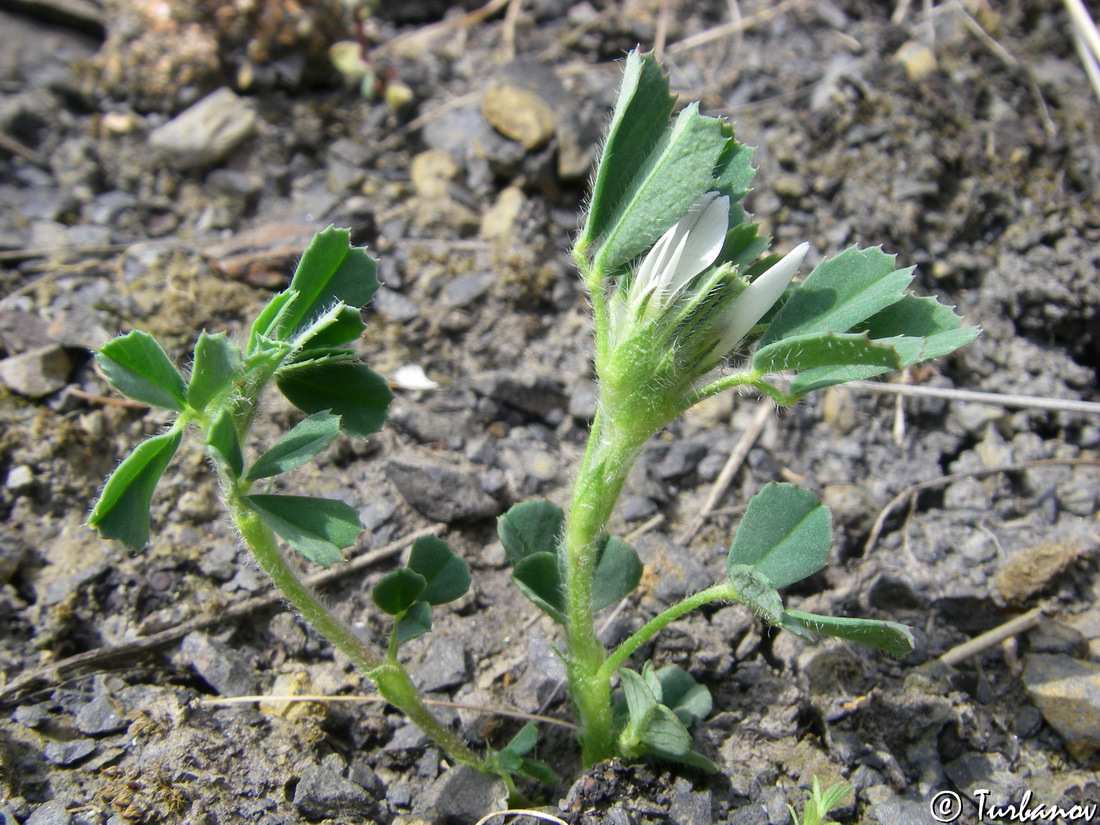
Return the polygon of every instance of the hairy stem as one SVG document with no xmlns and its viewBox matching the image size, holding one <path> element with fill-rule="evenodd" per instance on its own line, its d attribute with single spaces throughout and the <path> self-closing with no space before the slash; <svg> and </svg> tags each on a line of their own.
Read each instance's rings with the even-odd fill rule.
<svg viewBox="0 0 1100 825">
<path fill-rule="evenodd" d="M 724 582 L 706 589 L 668 608 L 653 618 L 626 640 L 606 658 L 599 672 L 600 677 L 610 680 L 617 671 L 641 645 L 648 641 L 672 622 L 691 611 L 714 601 L 733 599 L 737 592 L 730 583 Z"/>
<path fill-rule="evenodd" d="M 563 539 L 569 674 L 571 693 L 581 726 L 580 739 L 584 764 L 590 765 L 614 755 L 610 680 L 600 673 L 607 653 L 595 632 L 593 601 L 593 575 L 597 559 L 599 543 L 631 467 L 645 439 L 618 435 L 608 421 L 602 424 L 598 413 L 575 486 Z"/>
</svg>

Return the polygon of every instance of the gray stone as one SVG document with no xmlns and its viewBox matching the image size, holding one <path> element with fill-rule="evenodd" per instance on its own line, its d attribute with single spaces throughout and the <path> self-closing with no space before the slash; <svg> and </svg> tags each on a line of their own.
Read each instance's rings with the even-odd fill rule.
<svg viewBox="0 0 1100 825">
<path fill-rule="evenodd" d="M 1080 659 L 1088 658 L 1089 646 L 1088 640 L 1076 627 L 1045 618 L 1032 630 L 1027 635 L 1029 653 L 1063 654 Z"/>
<path fill-rule="evenodd" d="M 68 383 L 72 365 L 68 355 L 62 347 L 55 345 L 48 345 L 0 360 L 0 382 L 18 394 L 31 398 L 40 398 L 51 394 L 61 389 Z"/>
<path fill-rule="evenodd" d="M 248 101 L 241 98 L 228 88 L 223 87 L 194 104 L 179 115 L 153 131 L 149 137 L 149 143 L 163 158 L 179 169 L 192 169 L 213 166 L 226 158 L 229 154 L 254 133 L 258 121 L 253 105 Z"/>
<path fill-rule="evenodd" d="M 937 825 L 938 820 L 933 818 L 928 801 L 921 801 L 906 799 L 892 799 L 874 805 L 867 813 L 864 821 L 868 823 L 880 823 L 880 825 Z"/>
<path fill-rule="evenodd" d="M 20 724 L 28 728 L 35 728 L 48 719 L 50 715 L 50 705 L 44 702 L 42 703 L 27 705 L 19 705 L 15 710 L 13 714 L 13 719 Z"/>
<path fill-rule="evenodd" d="M 677 441 L 672 443 L 663 458 L 654 470 L 658 477 L 667 480 L 681 477 L 691 473 L 708 452 L 708 445 L 695 441 Z"/>
<path fill-rule="evenodd" d="M 199 632 L 192 632 L 185 637 L 181 649 L 183 656 L 200 676 L 222 696 L 249 695 L 257 693 L 257 680 L 253 669 L 241 654 Z"/>
<path fill-rule="evenodd" d="M 448 282 L 444 289 L 442 298 L 444 305 L 450 308 L 455 308 L 468 306 L 486 293 L 498 277 L 487 272 L 480 274 L 472 274 L 460 276 Z"/>
<path fill-rule="evenodd" d="M 110 697 L 100 681 L 97 685 L 96 693 L 90 701 L 81 706 L 75 717 L 75 727 L 82 733 L 89 735 L 102 735 L 120 731 L 128 727 L 128 721 L 119 712 L 117 701 Z"/>
<path fill-rule="evenodd" d="M 650 498 L 640 495 L 630 495 L 623 500 L 620 506 L 620 514 L 625 522 L 635 522 L 650 518 L 657 512 L 657 505 Z"/>
<path fill-rule="evenodd" d="M 434 638 L 413 678 L 418 687 L 425 692 L 441 691 L 465 683 L 468 677 L 468 668 L 465 644 L 459 638 L 449 635 L 438 635 Z"/>
<path fill-rule="evenodd" d="M 747 805 L 740 808 L 733 810 L 727 820 L 728 825 L 770 825 L 770 819 L 766 810 L 761 805 Z"/>
<path fill-rule="evenodd" d="M 455 455 L 449 465 L 434 459 L 411 455 L 391 459 L 387 475 L 410 505 L 429 518 L 447 523 L 476 520 L 496 516 L 500 511 L 500 505 L 483 491 L 476 472 Z"/>
<path fill-rule="evenodd" d="M 670 825 L 709 825 L 713 822 L 712 811 L 712 795 L 710 791 L 695 791 L 692 785 L 686 779 L 680 778 L 676 782 L 672 790 L 668 813 Z"/>
<path fill-rule="evenodd" d="M 24 465 L 19 465 L 11 468 L 7 474 L 4 485 L 6 489 L 15 494 L 23 494 L 32 490 L 34 485 L 35 475 L 31 467 Z"/>
<path fill-rule="evenodd" d="M 564 663 L 545 637 L 539 633 L 533 631 L 528 637 L 525 671 L 512 689 L 511 699 L 522 709 L 531 712 L 537 712 L 561 686 L 567 676 Z"/>
<path fill-rule="evenodd" d="M 50 742 L 43 748 L 43 754 L 49 762 L 62 767 L 72 765 L 93 753 L 96 749 L 96 743 L 90 739 L 76 739 L 64 742 Z"/>
<path fill-rule="evenodd" d="M 437 817 L 463 822 L 476 822 L 488 812 L 507 809 L 508 793 L 506 785 L 499 777 L 491 776 L 468 766 L 462 765 L 453 768 L 442 775 L 427 789 L 419 806 L 421 811 L 428 812 Z"/>
<path fill-rule="evenodd" d="M 501 372 L 496 372 L 481 376 L 474 381 L 474 390 L 500 403 L 529 414 L 545 418 L 553 412 L 566 409 L 569 402 L 562 386 L 557 382 L 537 376 L 519 376 Z"/>
<path fill-rule="evenodd" d="M 1030 654 L 1025 657 L 1023 680 L 1026 691 L 1050 726 L 1061 736 L 1069 753 L 1077 759 L 1086 759 L 1100 748 L 1100 665 L 1092 662 L 1077 660 L 1063 654 Z"/>
<path fill-rule="evenodd" d="M 24 825 L 70 825 L 72 818 L 64 802 L 57 800 L 51 800 L 38 807 L 26 821 Z"/>
<path fill-rule="evenodd" d="M 973 802 L 977 799 L 975 792 L 981 790 L 993 790 L 988 802 L 1006 804 L 1026 788 L 1023 782 L 1015 776 L 1012 766 L 1004 756 L 998 753 L 987 753 L 973 752 L 964 755 L 946 764 L 943 770 L 954 786 L 966 794 Z"/>
<path fill-rule="evenodd" d="M 2 310 L 0 314 L 0 346 L 9 353 L 17 353 L 46 346 L 53 343 L 48 331 L 48 324 L 36 314 L 17 310 Z"/>
<path fill-rule="evenodd" d="M 590 421 L 595 416 L 598 399 L 598 388 L 597 383 L 589 379 L 579 379 L 574 383 L 568 404 L 568 412 L 573 418 L 584 421 Z"/>
<path fill-rule="evenodd" d="M 362 815 L 367 813 L 372 804 L 372 799 L 363 787 L 340 775 L 325 765 L 312 764 L 305 769 L 295 790 L 294 803 L 303 815 L 311 819 L 320 819 L 332 817 Z"/>
<path fill-rule="evenodd" d="M 409 322 L 419 317 L 420 313 L 418 306 L 410 299 L 401 293 L 383 286 L 377 290 L 373 300 L 373 305 L 378 312 L 390 319 L 402 323 Z"/>
</svg>

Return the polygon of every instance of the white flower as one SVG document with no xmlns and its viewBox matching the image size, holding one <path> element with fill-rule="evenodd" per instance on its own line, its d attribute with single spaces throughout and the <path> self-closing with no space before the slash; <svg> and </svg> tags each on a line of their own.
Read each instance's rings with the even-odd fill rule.
<svg viewBox="0 0 1100 825">
<path fill-rule="evenodd" d="M 657 301 L 659 306 L 666 306 L 697 276 L 713 264 L 725 244 L 729 218 L 729 197 L 712 191 L 704 194 L 691 206 L 687 214 L 664 233 L 647 254 L 635 274 L 630 289 L 630 306 L 633 311 L 640 311 L 650 299 Z"/>
<path fill-rule="evenodd" d="M 732 352 L 759 321 L 779 299 L 798 270 L 809 249 L 809 243 L 803 242 L 753 281 L 724 312 L 719 323 L 720 337 L 719 351 Z"/>
</svg>

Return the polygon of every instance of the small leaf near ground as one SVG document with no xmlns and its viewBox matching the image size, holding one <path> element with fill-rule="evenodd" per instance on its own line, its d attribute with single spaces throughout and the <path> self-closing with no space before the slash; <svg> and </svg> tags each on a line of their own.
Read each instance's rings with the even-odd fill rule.
<svg viewBox="0 0 1100 825">
<path fill-rule="evenodd" d="M 558 623 L 565 625 L 565 597 L 561 570 L 556 553 L 538 552 L 524 558 L 513 567 L 512 579 L 524 595 Z"/>
<path fill-rule="evenodd" d="M 634 590 L 640 581 L 645 568 L 632 545 L 614 537 L 605 537 L 601 544 L 598 560 L 593 575 L 593 609 L 599 610 L 617 602 Z"/>
<path fill-rule="evenodd" d="M 407 568 L 399 568 L 386 575 L 372 588 L 372 598 L 377 606 L 390 615 L 398 615 L 404 613 L 419 600 L 427 585 L 425 577 Z"/>
<path fill-rule="evenodd" d="M 412 605 L 397 621 L 393 631 L 398 645 L 403 644 L 430 631 L 432 627 L 431 607 L 427 602 L 419 601 Z"/>
<path fill-rule="evenodd" d="M 564 521 L 564 514 L 562 508 L 548 500 L 534 499 L 513 506 L 503 515 L 498 518 L 497 532 L 510 562 L 514 567 L 523 559 L 536 553 L 557 554 Z"/>
<path fill-rule="evenodd" d="M 451 602 L 462 597 L 469 588 L 471 581 L 469 566 L 465 560 L 454 553 L 446 542 L 434 536 L 424 536 L 417 539 L 413 544 L 407 567 L 425 579 L 425 587 L 419 598 L 433 606 Z"/>
</svg>

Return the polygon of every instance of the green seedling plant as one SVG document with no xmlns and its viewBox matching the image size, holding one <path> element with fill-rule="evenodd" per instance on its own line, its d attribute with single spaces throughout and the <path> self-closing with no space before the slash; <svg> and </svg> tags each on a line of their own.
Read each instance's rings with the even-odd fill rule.
<svg viewBox="0 0 1100 825">
<path fill-rule="evenodd" d="M 754 175 L 751 149 L 737 142 L 730 125 L 689 105 L 672 118 L 675 100 L 654 57 L 633 51 L 626 60 L 624 76 L 573 255 L 593 307 L 599 402 L 568 510 L 541 498 L 516 504 L 498 519 L 498 533 L 519 591 L 562 628 L 562 649 L 584 766 L 610 758 L 670 760 L 709 772 L 717 767 L 694 747 L 689 728 L 712 711 L 709 691 L 682 669 L 632 661 L 638 650 L 679 617 L 711 603 L 741 603 L 767 624 L 807 639 L 826 634 L 902 656 L 914 647 L 908 627 L 891 621 L 815 615 L 786 608 L 780 590 L 822 570 L 832 543 L 831 516 L 810 490 L 769 482 L 752 499 L 731 542 L 723 579 L 659 613 L 610 650 L 596 636 L 596 615 L 635 591 L 644 570 L 636 550 L 607 528 L 626 479 L 647 441 L 686 410 L 717 394 L 745 387 L 786 406 L 819 389 L 873 376 L 948 354 L 977 337 L 977 327 L 964 327 L 951 307 L 905 293 L 914 275 L 877 248 L 847 250 L 819 264 L 799 283 L 793 282 L 809 244 L 777 256 L 741 204 Z M 383 426 L 391 395 L 386 383 L 347 348 L 365 329 L 359 315 L 378 287 L 374 261 L 340 229 L 319 232 L 303 256 L 289 286 L 261 311 L 244 342 L 235 345 L 224 334 L 200 335 L 186 379 L 150 335 L 135 331 L 107 343 L 96 357 L 104 376 L 123 394 L 176 414 L 169 429 L 138 446 L 110 477 L 88 521 L 103 535 L 138 550 L 149 540 L 151 495 L 188 427 L 201 434 L 230 516 L 249 549 L 295 609 L 353 661 L 383 697 L 413 720 L 454 761 L 503 776 L 555 781 L 548 767 L 530 756 L 538 740 L 533 722 L 500 750 L 478 754 L 429 712 L 398 656 L 400 646 L 432 629 L 432 607 L 459 599 L 471 584 L 469 566 L 435 536 L 416 540 L 407 563 L 374 586 L 372 601 L 392 619 L 387 640 L 370 641 L 348 626 L 306 585 L 278 541 L 324 567 L 340 562 L 361 531 L 356 511 L 342 502 L 271 492 L 283 475 L 315 458 L 339 435 L 363 439 Z M 300 423 L 249 463 L 251 425 L 270 384 L 306 415 Z"/>
<path fill-rule="evenodd" d="M 792 820 L 792 825 L 840 825 L 829 817 L 830 812 L 841 805 L 853 790 L 852 786 L 843 782 L 837 783 L 829 787 L 826 791 L 822 792 L 818 778 L 814 776 L 813 784 L 804 807 L 801 820 L 792 806 L 788 805 L 788 809 Z"/>
</svg>

